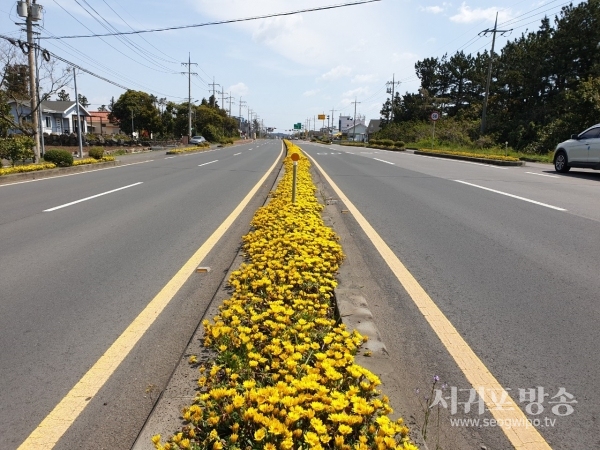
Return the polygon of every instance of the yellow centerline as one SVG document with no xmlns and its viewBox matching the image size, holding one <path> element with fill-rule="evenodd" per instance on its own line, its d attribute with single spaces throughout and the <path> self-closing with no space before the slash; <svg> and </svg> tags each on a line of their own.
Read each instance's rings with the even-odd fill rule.
<svg viewBox="0 0 600 450">
<path fill-rule="evenodd" d="M 534 426 L 530 424 L 527 417 L 483 363 L 414 277 L 360 212 L 351 202 L 334 182 L 311 156 L 307 155 L 318 169 L 356 220 L 390 268 L 416 305 L 464 374 L 467 379 L 478 392 L 501 428 L 516 450 L 547 450 L 551 448 Z"/>
<path fill-rule="evenodd" d="M 283 145 L 279 156 L 264 175 L 234 210 L 162 289 L 70 391 L 45 418 L 17 449 L 22 450 L 52 449 L 89 403 L 89 399 L 94 397 L 170 302 L 175 295 L 206 256 L 234 222 L 256 193 L 280 160 L 283 152 Z"/>
</svg>

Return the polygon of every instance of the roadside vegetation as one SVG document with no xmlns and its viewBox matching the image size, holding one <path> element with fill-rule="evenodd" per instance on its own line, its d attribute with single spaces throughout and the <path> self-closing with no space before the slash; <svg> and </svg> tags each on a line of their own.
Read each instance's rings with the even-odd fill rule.
<svg viewBox="0 0 600 450">
<path fill-rule="evenodd" d="M 18 135 L 8 138 L 0 138 L 0 159 L 11 160 L 11 167 L 0 167 L 0 176 L 5 175 L 37 171 L 51 169 L 58 167 L 66 167 L 100 163 L 115 160 L 114 156 L 105 156 L 103 147 L 93 147 L 89 149 L 89 158 L 78 160 L 75 161 L 71 152 L 64 150 L 49 150 L 45 153 L 43 162 L 36 164 L 27 164 L 27 160 L 33 160 L 33 139 L 27 136 Z"/>
<path fill-rule="evenodd" d="M 322 206 L 317 199 L 309 171 L 310 163 L 297 147 L 287 140 L 288 156 L 285 160 L 285 174 L 267 205 L 257 211 L 252 221 L 252 231 L 243 238 L 246 262 L 231 274 L 229 281 L 234 293 L 219 309 L 219 314 L 211 320 L 204 320 L 204 345 L 215 353 L 214 360 L 199 367 L 198 391 L 194 403 L 184 409 L 182 415 L 187 425 L 164 442 L 159 434 L 152 438 L 155 448 L 161 450 L 188 449 L 346 449 L 394 449 L 417 450 L 408 439 L 409 431 L 401 419 L 392 420 L 388 398 L 376 390 L 380 382 L 377 376 L 356 363 L 354 357 L 365 340 L 357 331 L 347 331 L 336 313 L 333 291 L 336 286 L 335 275 L 344 256 L 336 234 L 321 219 Z M 296 203 L 292 205 L 292 153 L 299 153 Z"/>
<path fill-rule="evenodd" d="M 480 127 L 490 55 L 487 50 L 474 55 L 463 52 L 420 60 L 415 65 L 415 71 L 422 84 L 418 93 L 396 93 L 395 98 L 386 101 L 381 110 L 381 131 L 370 137 L 405 141 L 409 148 L 423 148 L 515 157 L 522 160 L 550 162 L 553 151 L 557 144 L 599 122 L 600 112 L 600 53 L 596 45 L 600 40 L 600 0 L 591 0 L 577 4 L 567 4 L 554 19 L 544 18 L 537 29 L 510 40 L 494 58 L 485 129 L 483 133 Z M 440 118 L 435 125 L 435 140 L 432 139 L 432 123 L 430 116 L 433 111 L 439 112 Z"/>
</svg>

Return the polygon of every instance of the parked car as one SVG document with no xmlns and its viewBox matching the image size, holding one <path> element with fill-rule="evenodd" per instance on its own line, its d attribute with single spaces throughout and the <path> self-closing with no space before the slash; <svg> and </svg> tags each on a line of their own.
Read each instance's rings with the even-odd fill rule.
<svg viewBox="0 0 600 450">
<path fill-rule="evenodd" d="M 194 136 L 190 139 L 189 143 L 192 144 L 196 144 L 194 145 L 200 144 L 206 142 L 206 139 L 202 136 Z"/>
<path fill-rule="evenodd" d="M 572 167 L 577 168 L 587 168 L 600 170 L 600 124 L 596 124 L 577 135 L 572 135 L 570 139 L 558 144 L 555 150 L 554 157 L 554 165 L 557 172 L 564 173 L 568 172 Z"/>
</svg>

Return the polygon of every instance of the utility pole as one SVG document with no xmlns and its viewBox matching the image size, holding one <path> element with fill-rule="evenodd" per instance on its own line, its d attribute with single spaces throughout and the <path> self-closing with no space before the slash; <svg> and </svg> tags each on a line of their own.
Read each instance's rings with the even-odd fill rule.
<svg viewBox="0 0 600 450">
<path fill-rule="evenodd" d="M 232 107 L 231 109 L 232 104 L 232 100 L 233 98 L 230 93 L 227 98 L 229 101 L 229 114 L 230 118 L 232 114 Z"/>
<path fill-rule="evenodd" d="M 356 105 L 362 103 L 356 101 L 356 97 L 355 96 L 355 101 L 351 103 L 353 103 L 355 108 L 354 115 L 353 135 L 353 141 L 355 140 L 356 132 L 356 128 L 355 130 L 356 124 Z"/>
<path fill-rule="evenodd" d="M 212 86 L 213 96 L 213 98 L 216 104 L 215 90 L 215 86 L 217 86 L 221 87 L 221 85 L 214 82 L 214 76 L 213 79 L 213 83 L 209 84 L 208 85 L 208 86 Z"/>
<path fill-rule="evenodd" d="M 242 96 L 240 96 L 239 105 L 239 111 L 240 129 L 241 127 L 241 119 L 242 121 L 241 111 L 242 107 L 246 105 L 247 103 L 246 101 L 242 101 Z"/>
<path fill-rule="evenodd" d="M 35 144 L 34 151 L 34 157 L 35 163 L 40 163 L 40 150 L 39 117 L 37 109 L 39 107 L 37 99 L 38 95 L 36 79 L 36 69 L 35 46 L 33 36 L 33 22 L 40 20 L 41 14 L 42 6 L 37 4 L 35 0 L 27 0 L 26 5 L 27 9 L 26 16 L 18 14 L 26 19 L 26 29 L 27 39 L 29 75 L 30 103 L 33 131 L 33 136 Z"/>
<path fill-rule="evenodd" d="M 191 102 L 192 104 L 191 97 L 191 75 L 197 75 L 197 73 L 192 73 L 191 68 L 192 64 L 197 66 L 197 63 L 191 63 L 191 56 L 189 53 L 188 59 L 188 63 L 180 63 L 184 66 L 188 66 L 188 125 L 188 142 L 192 135 L 192 125 Z M 183 71 L 182 74 L 186 74 Z"/>
<path fill-rule="evenodd" d="M 494 49 L 495 43 L 496 33 L 500 33 L 503 35 L 508 32 L 512 31 L 512 29 L 508 30 L 497 30 L 497 20 L 498 14 L 497 12 L 495 21 L 494 30 L 487 29 L 480 32 L 479 35 L 486 35 L 489 33 L 493 33 L 493 37 L 488 70 L 485 93 L 480 131 L 481 136 L 485 133 L 486 125 L 486 117 L 489 92 L 491 81 L 491 74 L 494 55 Z"/>
<path fill-rule="evenodd" d="M 393 80 L 390 82 L 386 82 L 386 86 L 390 86 L 390 84 L 392 88 L 388 87 L 386 92 L 391 94 L 391 115 L 390 122 L 393 122 L 394 105 L 395 91 L 395 87 L 396 85 L 400 85 L 401 83 L 400 81 L 396 82 L 395 81 L 395 74 L 393 74 Z"/>
<path fill-rule="evenodd" d="M 221 108 L 224 110 L 225 110 L 224 101 L 224 91 L 220 91 L 222 92 L 218 92 L 221 94 L 222 98 Z"/>
<path fill-rule="evenodd" d="M 40 38 L 38 33 L 38 43 L 36 49 L 36 82 L 37 90 L 36 94 L 38 106 L 39 125 L 40 147 L 40 156 L 43 157 L 45 153 L 45 147 L 43 131 L 43 118 L 42 103 L 43 99 L 40 99 L 39 92 L 39 67 L 38 60 L 40 49 Z"/>
<path fill-rule="evenodd" d="M 332 133 L 334 128 L 334 112 L 339 111 L 332 108 L 331 113 L 331 119 Z"/>
<path fill-rule="evenodd" d="M 248 139 L 250 139 L 251 131 L 250 115 L 252 114 L 252 110 L 249 108 L 247 108 L 248 118 L 248 124 L 247 128 L 248 130 Z"/>
<path fill-rule="evenodd" d="M 78 95 L 76 79 L 76 70 L 73 66 L 73 76 L 74 80 L 75 98 L 76 105 L 77 123 L 78 146 L 79 148 L 79 158 L 83 158 L 82 139 L 82 133 L 80 117 L 79 99 Z"/>
</svg>

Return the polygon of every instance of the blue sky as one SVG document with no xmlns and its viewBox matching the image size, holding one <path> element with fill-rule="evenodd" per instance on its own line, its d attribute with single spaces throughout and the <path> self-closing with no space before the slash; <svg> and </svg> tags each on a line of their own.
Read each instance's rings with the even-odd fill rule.
<svg viewBox="0 0 600 450">
<path fill-rule="evenodd" d="M 430 0 L 382 0 L 377 2 L 322 11 L 256 20 L 127 36 L 127 42 L 114 37 L 65 39 L 43 39 L 41 45 L 61 57 L 128 88 L 140 90 L 178 102 L 188 100 L 187 67 L 182 65 L 190 56 L 193 63 L 192 100 L 207 98 L 213 92 L 210 83 L 216 83 L 215 89 L 233 97 L 231 108 L 234 116 L 239 114 L 240 97 L 243 103 L 242 115 L 247 118 L 249 108 L 268 126 L 283 131 L 323 113 L 337 117 L 341 114 L 354 116 L 354 100 L 358 112 L 368 120 L 379 118 L 380 107 L 388 96 L 385 82 L 400 81 L 399 92 L 416 92 L 420 85 L 413 66 L 419 60 L 462 51 L 475 54 L 491 47 L 491 36 L 479 36 L 480 31 L 493 28 L 497 12 L 499 29 L 513 29 L 506 37 L 497 36 L 496 51 L 500 50 L 507 39 L 515 39 L 528 30 L 537 30 L 544 15 L 553 18 L 567 1 L 510 1 L 499 3 L 478 0 L 455 3 Z M 43 37 L 106 33 L 106 22 L 120 31 L 166 28 L 274 14 L 353 2 L 349 0 L 183 0 L 173 2 L 146 0 L 39 0 L 45 11 L 39 29 Z M 78 91 L 90 101 L 92 110 L 120 96 L 125 90 L 87 74 L 77 76 Z M 17 24 L 16 2 L 4 1 L 0 6 L 0 34 L 25 39 Z M 73 83 L 65 90 L 73 92 Z"/>
</svg>

